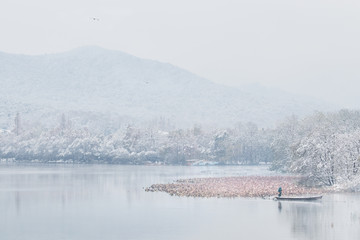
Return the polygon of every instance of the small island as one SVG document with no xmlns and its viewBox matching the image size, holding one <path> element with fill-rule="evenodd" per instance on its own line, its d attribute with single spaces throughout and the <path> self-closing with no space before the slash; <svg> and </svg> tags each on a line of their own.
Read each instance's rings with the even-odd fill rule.
<svg viewBox="0 0 360 240">
<path fill-rule="evenodd" d="M 213 197 L 224 198 L 247 197 L 251 197 L 255 198 L 258 197 L 265 198 L 277 195 L 277 189 L 281 186 L 283 190 L 283 195 L 290 196 L 311 195 L 324 193 L 328 191 L 326 188 L 306 187 L 300 183 L 302 179 L 301 177 L 289 176 L 237 176 L 235 177 L 196 178 L 176 180 L 174 183 L 164 184 L 154 184 L 144 190 L 146 191 L 155 192 L 165 192 L 173 196 L 198 197 L 208 198 Z"/>
</svg>

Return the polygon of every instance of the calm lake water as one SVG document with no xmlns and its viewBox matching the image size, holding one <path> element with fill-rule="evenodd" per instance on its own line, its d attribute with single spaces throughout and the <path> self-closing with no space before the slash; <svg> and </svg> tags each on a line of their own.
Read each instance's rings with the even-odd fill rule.
<svg viewBox="0 0 360 240">
<path fill-rule="evenodd" d="M 335 239 L 360 240 L 360 194 L 332 194 L 324 196 L 323 200 L 315 203 L 303 202 L 278 202 L 271 200 L 238 198 L 234 199 L 223 199 L 213 198 L 209 199 L 178 197 L 173 197 L 163 193 L 144 192 L 144 189 L 154 183 L 168 183 L 180 178 L 212 176 L 267 175 L 275 174 L 267 171 L 265 167 L 192 167 L 93 165 L 0 165 L 0 239 L 49 240 L 69 240 L 132 239 L 136 240 L 145 239 L 163 240 L 190 239 L 198 240 L 230 239 L 318 239 Z"/>
</svg>

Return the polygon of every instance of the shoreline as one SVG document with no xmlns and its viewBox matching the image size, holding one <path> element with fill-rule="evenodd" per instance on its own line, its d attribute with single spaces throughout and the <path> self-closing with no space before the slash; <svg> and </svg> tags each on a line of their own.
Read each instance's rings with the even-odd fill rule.
<svg viewBox="0 0 360 240">
<path fill-rule="evenodd" d="M 280 186 L 282 187 L 282 196 L 292 196 L 307 195 L 322 194 L 328 192 L 325 188 L 305 187 L 298 182 L 303 179 L 302 177 L 286 176 L 240 176 L 238 177 L 194 178 L 177 180 L 173 183 L 163 184 L 154 184 L 144 190 L 148 192 L 166 192 L 172 196 L 209 198 L 213 197 L 222 198 L 234 198 L 238 197 L 259 198 L 257 197 L 265 198 L 278 195 L 277 191 Z"/>
</svg>

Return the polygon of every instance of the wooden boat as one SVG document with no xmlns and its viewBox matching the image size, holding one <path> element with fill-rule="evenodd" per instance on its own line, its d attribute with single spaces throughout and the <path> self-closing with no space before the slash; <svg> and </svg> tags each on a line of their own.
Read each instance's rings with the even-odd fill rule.
<svg viewBox="0 0 360 240">
<path fill-rule="evenodd" d="M 313 201 L 318 200 L 322 198 L 322 196 L 290 196 L 292 197 L 288 196 L 290 197 L 275 197 L 274 200 L 278 200 L 291 201 Z"/>
</svg>

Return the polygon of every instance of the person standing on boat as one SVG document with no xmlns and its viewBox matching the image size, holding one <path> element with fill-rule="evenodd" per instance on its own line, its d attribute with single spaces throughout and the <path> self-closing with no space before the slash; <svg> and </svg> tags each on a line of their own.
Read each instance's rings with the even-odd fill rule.
<svg viewBox="0 0 360 240">
<path fill-rule="evenodd" d="M 282 190 L 281 185 L 278 190 L 278 197 L 281 197 L 282 193 Z"/>
</svg>

